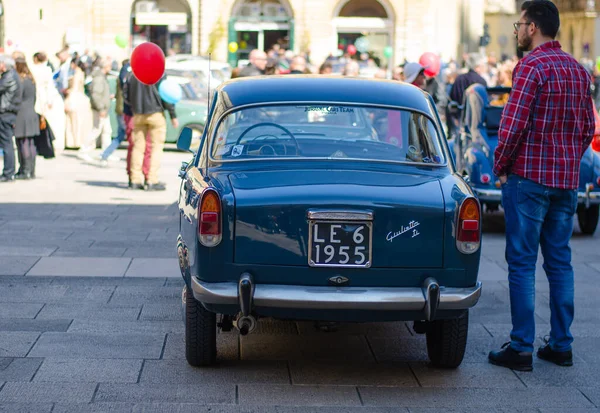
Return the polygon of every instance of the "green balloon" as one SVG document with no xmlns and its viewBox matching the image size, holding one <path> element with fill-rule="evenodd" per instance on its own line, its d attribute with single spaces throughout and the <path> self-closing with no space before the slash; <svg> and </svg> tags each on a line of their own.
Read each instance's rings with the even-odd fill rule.
<svg viewBox="0 0 600 413">
<path fill-rule="evenodd" d="M 126 48 L 128 44 L 128 41 L 126 37 L 120 34 L 119 34 L 115 36 L 115 42 L 119 48 Z"/>
<path fill-rule="evenodd" d="M 393 48 L 390 46 L 386 46 L 383 52 L 385 57 L 388 58 L 392 56 L 393 54 Z"/>
</svg>

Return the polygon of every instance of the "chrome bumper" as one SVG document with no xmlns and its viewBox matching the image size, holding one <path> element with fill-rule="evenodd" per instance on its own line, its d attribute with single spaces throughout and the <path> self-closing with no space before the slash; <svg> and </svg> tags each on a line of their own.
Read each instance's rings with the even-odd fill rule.
<svg viewBox="0 0 600 413">
<path fill-rule="evenodd" d="M 253 284 L 252 304 L 256 307 L 266 307 L 292 309 L 349 310 L 381 310 L 424 311 L 428 314 L 428 297 L 431 297 L 431 282 L 420 288 L 355 287 L 279 285 L 265 284 Z M 233 282 L 221 283 L 205 283 L 192 276 L 192 287 L 195 299 L 205 304 L 228 305 L 239 305 L 240 301 L 238 283 Z M 481 282 L 477 282 L 474 287 L 464 288 L 438 287 L 439 297 L 433 305 L 433 313 L 437 310 L 461 310 L 473 307 L 477 302 L 481 294 Z"/>
<path fill-rule="evenodd" d="M 591 188 L 593 188 L 593 184 L 587 184 L 587 191 L 578 191 L 578 203 L 584 204 L 588 207 L 593 204 L 600 204 L 600 191 L 591 191 Z M 502 198 L 502 189 L 484 189 L 472 188 L 474 192 L 477 196 L 482 202 L 501 202 Z"/>
<path fill-rule="evenodd" d="M 485 202 L 501 202 L 502 198 L 502 189 L 484 189 L 472 188 L 475 194 L 476 194 L 480 201 Z"/>
<path fill-rule="evenodd" d="M 586 186 L 586 191 L 578 191 L 578 203 L 583 204 L 588 208 L 592 204 L 600 204 L 600 191 L 592 191 L 594 185 L 589 183 Z"/>
</svg>

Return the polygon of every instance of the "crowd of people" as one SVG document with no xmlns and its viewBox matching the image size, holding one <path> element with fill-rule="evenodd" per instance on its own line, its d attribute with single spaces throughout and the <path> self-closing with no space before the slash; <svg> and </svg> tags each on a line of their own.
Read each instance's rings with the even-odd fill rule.
<svg viewBox="0 0 600 413">
<path fill-rule="evenodd" d="M 148 86 L 140 84 L 132 73 L 128 60 L 118 63 L 109 57 L 101 57 L 86 50 L 83 54 L 71 53 L 66 46 L 56 54 L 59 63 L 55 68 L 44 52 L 38 52 L 31 56 L 31 66 L 23 53 L 15 52 L 10 56 L 1 56 L 0 63 L 0 150 L 4 152 L 4 166 L 0 182 L 35 178 L 35 161 L 37 154 L 52 158 L 52 147 L 78 150 L 77 157 L 86 162 L 98 162 L 106 167 L 109 161 L 120 160 L 114 153 L 124 139 L 128 140 L 127 167 L 130 188 L 161 190 L 166 186 L 157 179 L 166 130 L 166 120 L 164 112 L 168 112 L 173 125 L 178 125 L 174 106 L 163 101 L 157 91 L 158 85 Z M 433 97 L 450 138 L 458 132 L 458 116 L 448 110 L 449 102 L 463 103 L 464 92 L 470 85 L 477 83 L 487 86 L 512 86 L 513 71 L 519 60 L 517 56 L 503 57 L 500 61 L 493 55 L 486 56 L 476 53 L 464 54 L 462 66 L 453 60 L 442 62 L 434 73 L 421 63 L 407 61 L 389 71 L 378 66 L 378 61 L 367 53 L 330 55 L 319 67 L 312 62 L 309 53 L 296 54 L 275 43 L 267 52 L 257 49 L 250 51 L 247 65 L 232 69 L 232 78 L 251 76 L 287 74 L 339 74 L 352 77 L 363 76 L 406 82 L 425 90 Z M 594 79 L 596 107 L 600 107 L 600 69 L 589 59 L 581 62 Z M 109 114 L 112 98 L 116 98 L 117 135 L 114 140 Z M 106 75 L 111 71 L 119 72 L 115 94 L 112 93 Z M 508 102 L 507 93 L 497 97 L 492 103 L 502 106 Z M 19 169 L 15 167 L 14 141 L 17 149 Z M 92 155 L 97 147 L 102 149 L 101 155 Z"/>
<path fill-rule="evenodd" d="M 263 75 L 296 74 L 321 74 L 325 75 L 338 74 L 346 76 L 361 76 L 382 79 L 388 78 L 412 84 L 426 91 L 432 95 L 450 138 L 458 132 L 459 118 L 448 111 L 448 103 L 455 102 L 462 106 L 465 89 L 476 83 L 489 87 L 512 87 L 513 70 L 519 61 L 518 56 L 502 56 L 500 60 L 493 54 L 470 53 L 462 56 L 462 65 L 453 59 L 440 63 L 440 70 L 431 77 L 427 67 L 418 62 L 406 61 L 392 69 L 391 72 L 377 65 L 377 60 L 367 53 L 351 54 L 346 52 L 338 56 L 331 55 L 319 66 L 313 64 L 308 53 L 294 54 L 291 50 L 287 50 L 276 44 L 266 52 L 256 49 L 250 52 L 247 66 L 235 68 L 232 73 L 232 78 Z M 594 96 L 597 108 L 600 108 L 600 69 L 593 60 L 587 58 L 580 61 L 593 78 Z M 491 104 L 501 106 L 507 104 L 509 93 L 504 93 L 494 97 Z M 364 73 L 361 68 L 369 68 Z"/>
<path fill-rule="evenodd" d="M 119 64 L 109 57 L 103 57 L 86 52 L 81 55 L 72 52 L 66 47 L 56 54 L 59 63 L 55 69 L 44 52 L 36 52 L 31 58 L 31 69 L 24 54 L 20 52 L 0 56 L 0 149 L 5 160 L 0 182 L 35 179 L 36 156 L 40 155 L 49 158 L 54 157 L 54 149 L 77 149 L 77 157 L 86 162 L 97 162 L 106 167 L 109 161 L 120 159 L 113 153 L 126 138 L 129 142 L 127 157 L 127 173 L 129 177 L 129 188 L 149 190 L 165 190 L 165 184 L 158 181 L 158 171 L 166 134 L 166 120 L 164 112 L 168 110 L 173 126 L 178 127 L 174 106 L 163 101 L 158 94 L 159 83 L 151 86 L 140 83 L 132 74 L 128 59 L 122 62 L 116 86 L 116 93 L 112 92 L 107 76 L 109 72 L 119 70 Z M 118 135 L 114 139 L 109 113 L 113 97 L 116 101 L 115 112 L 118 124 Z M 15 141 L 18 157 L 18 171 L 14 160 Z M 94 149 L 102 148 L 101 155 L 93 157 Z"/>
</svg>

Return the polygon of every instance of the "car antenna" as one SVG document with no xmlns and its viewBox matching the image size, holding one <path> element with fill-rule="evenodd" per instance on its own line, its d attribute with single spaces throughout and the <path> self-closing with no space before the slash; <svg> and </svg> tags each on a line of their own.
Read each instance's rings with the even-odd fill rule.
<svg viewBox="0 0 600 413">
<path fill-rule="evenodd" d="M 207 96 L 207 108 L 209 114 L 210 112 L 210 91 L 211 69 L 211 52 L 209 52 L 208 57 L 208 73 Z M 205 171 L 204 178 L 205 182 L 209 182 L 210 178 L 208 174 L 208 149 L 207 147 L 206 154 L 205 167 Z M 204 132 L 208 134 L 208 131 L 204 130 L 206 131 Z M 205 130 L 207 125 L 205 123 Z"/>
</svg>

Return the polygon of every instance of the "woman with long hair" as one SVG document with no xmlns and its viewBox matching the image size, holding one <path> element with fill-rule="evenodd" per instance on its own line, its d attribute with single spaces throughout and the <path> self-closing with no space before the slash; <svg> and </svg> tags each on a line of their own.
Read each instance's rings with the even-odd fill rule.
<svg viewBox="0 0 600 413">
<path fill-rule="evenodd" d="M 66 129 L 66 147 L 71 148 L 80 148 L 83 139 L 90 135 L 93 125 L 93 119 L 90 99 L 85 93 L 84 85 L 85 79 L 85 64 L 75 57 L 71 62 L 71 69 L 74 73 L 69 79 L 65 102 L 65 111 L 67 116 Z"/>
<path fill-rule="evenodd" d="M 64 109 L 64 101 L 57 89 L 53 77 L 53 70 L 49 64 L 46 53 L 39 51 L 32 56 L 33 64 L 29 67 L 35 80 L 36 90 L 36 112 L 45 119 L 47 126 L 52 132 L 54 136 L 53 146 L 56 151 L 63 151 L 65 144 L 65 125 L 66 119 Z"/>
<path fill-rule="evenodd" d="M 35 162 L 37 154 L 34 139 L 34 137 L 40 135 L 40 124 L 39 115 L 35 112 L 36 92 L 36 88 L 35 81 L 24 58 L 17 58 L 15 62 L 15 66 L 22 83 L 22 102 L 16 118 L 14 135 L 16 139 L 19 163 L 19 170 L 15 177 L 17 179 L 31 179 L 35 178 Z"/>
</svg>

